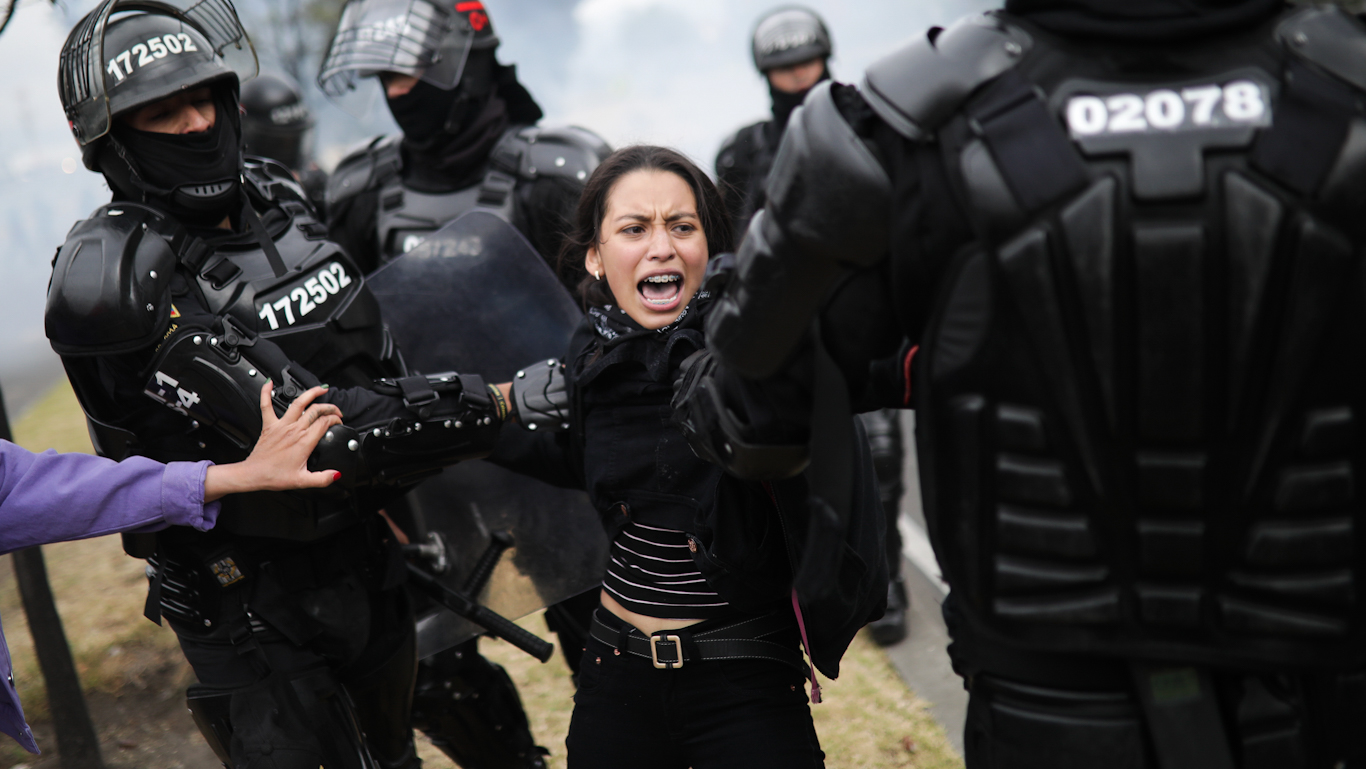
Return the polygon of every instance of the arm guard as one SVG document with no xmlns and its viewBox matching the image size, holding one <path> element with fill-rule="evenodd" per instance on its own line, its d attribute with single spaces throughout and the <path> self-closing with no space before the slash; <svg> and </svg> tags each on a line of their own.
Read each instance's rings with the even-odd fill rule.
<svg viewBox="0 0 1366 769">
<path fill-rule="evenodd" d="M 759 378 L 773 374 L 798 342 L 838 274 L 841 262 L 864 266 L 873 264 L 886 253 L 889 221 L 890 181 L 879 160 L 839 113 L 828 82 L 817 86 L 791 119 L 768 182 L 768 207 L 754 218 L 737 257 L 736 277 L 711 312 L 707 328 L 709 343 L 723 361 L 744 377 Z"/>
<path fill-rule="evenodd" d="M 556 431 L 568 430 L 570 424 L 569 419 L 570 399 L 564 374 L 564 365 L 557 359 L 548 359 L 518 371 L 512 383 L 512 393 L 513 407 L 520 422 L 530 431 L 541 429 Z"/>
<path fill-rule="evenodd" d="M 277 384 L 272 397 L 276 411 L 281 414 L 300 393 L 320 383 L 313 375 L 292 362 L 270 342 L 260 340 L 225 317 L 216 331 L 190 327 L 173 330 L 155 357 L 143 391 L 148 397 L 189 418 L 191 431 L 209 428 L 223 436 L 245 456 L 255 443 L 261 431 L 260 389 L 269 378 Z"/>
<path fill-rule="evenodd" d="M 484 381 L 476 375 L 448 373 L 378 380 L 373 388 L 381 394 L 401 397 L 408 414 L 391 420 L 384 424 L 360 429 L 350 425 L 333 426 L 323 438 L 309 463 L 313 469 L 334 469 L 342 472 L 342 483 L 348 486 L 407 483 L 457 462 L 486 456 L 492 451 L 501 423 Z"/>
</svg>

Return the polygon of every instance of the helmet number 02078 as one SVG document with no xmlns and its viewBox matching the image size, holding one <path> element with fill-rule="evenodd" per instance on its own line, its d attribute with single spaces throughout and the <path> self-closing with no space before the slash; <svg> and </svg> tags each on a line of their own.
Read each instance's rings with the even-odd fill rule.
<svg viewBox="0 0 1366 769">
<path fill-rule="evenodd" d="M 118 83 L 134 73 L 133 55 L 137 56 L 136 63 L 137 67 L 144 67 L 169 55 L 175 55 L 188 52 L 195 52 L 199 50 L 189 35 L 185 33 L 167 34 L 160 37 L 149 38 L 146 43 L 139 43 L 109 59 L 107 67 L 107 71 L 114 76 Z"/>
<path fill-rule="evenodd" d="M 1251 80 L 1238 80 L 1222 85 L 1211 84 L 1179 88 L 1156 88 L 1145 93 L 1118 93 L 1107 95 L 1079 95 L 1071 97 L 1066 104 L 1065 118 L 1072 138 L 1079 138 L 1128 133 L 1152 133 L 1271 125 L 1271 109 L 1268 88 Z"/>
</svg>

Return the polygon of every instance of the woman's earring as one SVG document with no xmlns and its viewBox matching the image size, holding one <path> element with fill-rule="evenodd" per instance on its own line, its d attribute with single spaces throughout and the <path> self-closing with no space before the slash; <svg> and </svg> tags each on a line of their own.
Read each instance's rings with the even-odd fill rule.
<svg viewBox="0 0 1366 769">
<path fill-rule="evenodd" d="M 601 276 L 600 271 L 596 270 L 595 270 L 593 274 L 594 274 L 596 280 L 601 280 Z"/>
</svg>

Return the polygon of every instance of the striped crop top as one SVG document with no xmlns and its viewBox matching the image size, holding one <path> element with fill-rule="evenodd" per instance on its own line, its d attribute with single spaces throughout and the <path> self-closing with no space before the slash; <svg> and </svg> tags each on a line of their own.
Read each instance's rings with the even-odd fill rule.
<svg viewBox="0 0 1366 769">
<path fill-rule="evenodd" d="M 705 581 L 693 560 L 687 536 L 681 531 L 650 526 L 632 521 L 623 528 L 611 545 L 609 563 L 603 587 L 626 609 L 645 616 L 664 619 L 711 619 L 729 613 L 728 605 Z"/>
</svg>

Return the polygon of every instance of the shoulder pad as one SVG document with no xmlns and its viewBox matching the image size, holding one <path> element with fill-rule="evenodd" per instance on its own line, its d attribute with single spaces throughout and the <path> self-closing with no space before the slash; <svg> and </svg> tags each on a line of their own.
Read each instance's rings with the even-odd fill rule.
<svg viewBox="0 0 1366 769">
<path fill-rule="evenodd" d="M 272 203 L 291 201 L 307 202 L 307 198 L 294 174 L 287 167 L 275 160 L 253 156 L 246 156 L 244 164 L 243 178 L 251 194 L 260 199 Z"/>
<path fill-rule="evenodd" d="M 1366 25 L 1332 5 L 1323 7 L 1305 7 L 1288 15 L 1276 28 L 1276 38 L 1292 53 L 1315 64 L 1360 90 L 1366 90 Z"/>
<path fill-rule="evenodd" d="M 326 201 L 329 208 L 336 202 L 372 189 L 377 189 L 402 170 L 402 161 L 400 147 L 403 136 L 396 134 L 372 138 L 354 148 L 337 166 L 329 180 L 326 193 Z"/>
<path fill-rule="evenodd" d="M 131 203 L 115 203 L 103 206 L 73 228 L 56 256 L 45 309 L 45 329 L 54 351 L 66 355 L 90 355 L 122 352 L 142 348 L 157 342 L 170 320 L 169 291 L 179 252 L 190 236 L 178 222 L 147 206 Z"/>
<path fill-rule="evenodd" d="M 886 250 L 891 186 L 888 175 L 878 159 L 840 113 L 832 96 L 833 80 L 817 85 L 794 114 L 786 130 L 766 186 L 770 215 L 803 249 L 831 260 L 868 265 L 882 257 Z"/>
<path fill-rule="evenodd" d="M 860 90 L 872 109 L 896 131 L 913 140 L 924 138 L 941 124 L 975 90 L 1014 66 L 1034 44 L 1030 35 L 998 15 L 990 13 L 962 18 L 943 31 L 932 30 L 905 47 L 873 64 L 867 70 Z"/>
<path fill-rule="evenodd" d="M 575 126 L 547 128 L 529 126 L 508 131 L 495 147 L 491 155 L 492 164 L 500 170 L 526 180 L 549 176 L 570 179 L 582 184 L 612 149 L 601 137 L 586 129 Z"/>
</svg>

